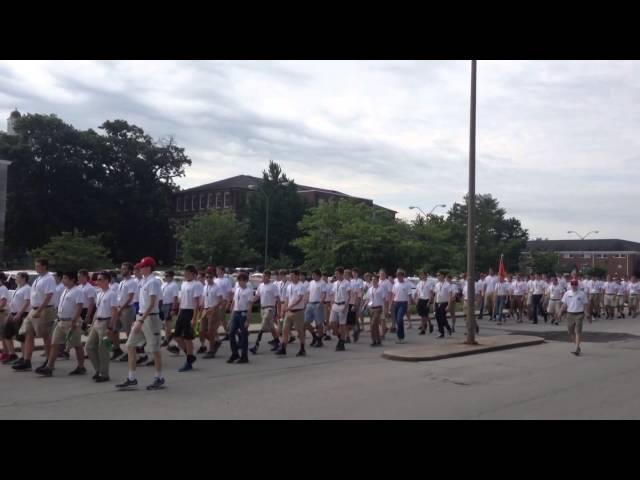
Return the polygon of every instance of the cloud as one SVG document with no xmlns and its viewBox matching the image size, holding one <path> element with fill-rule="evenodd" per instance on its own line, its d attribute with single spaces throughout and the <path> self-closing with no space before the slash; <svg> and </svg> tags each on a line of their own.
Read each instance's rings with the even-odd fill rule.
<svg viewBox="0 0 640 480">
<path fill-rule="evenodd" d="M 23 112 L 54 113 L 79 128 L 95 128 L 106 119 L 123 118 L 144 128 L 155 137 L 173 135 L 194 161 L 180 185 L 189 187 L 242 173 L 259 175 L 270 159 L 280 162 L 289 176 L 302 183 L 368 197 L 408 218 L 415 216 L 407 207 L 416 204 L 429 211 L 434 204 L 461 201 L 467 189 L 470 67 L 465 61 L 0 61 L 0 114 L 6 118 L 15 105 Z M 478 99 L 477 192 L 494 194 L 511 215 L 519 217 L 532 236 L 564 238 L 567 230 L 600 230 L 600 237 L 617 237 L 640 241 L 640 227 L 637 223 L 638 138 L 640 88 L 634 81 L 640 74 L 640 62 L 550 61 L 480 61 L 478 69 Z"/>
</svg>

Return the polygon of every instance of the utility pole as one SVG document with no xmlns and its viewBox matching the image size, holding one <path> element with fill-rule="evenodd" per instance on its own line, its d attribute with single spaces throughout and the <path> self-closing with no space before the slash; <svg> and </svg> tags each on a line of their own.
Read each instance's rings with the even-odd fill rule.
<svg viewBox="0 0 640 480">
<path fill-rule="evenodd" d="M 476 60 L 471 60 L 471 87 L 470 110 L 470 130 L 469 153 L 469 181 L 467 202 L 468 216 L 467 247 L 467 288 L 468 306 L 466 315 L 467 325 L 467 338 L 464 344 L 471 345 L 477 345 L 475 338 L 476 330 L 475 305 L 475 232 L 475 193 L 476 141 Z"/>
</svg>

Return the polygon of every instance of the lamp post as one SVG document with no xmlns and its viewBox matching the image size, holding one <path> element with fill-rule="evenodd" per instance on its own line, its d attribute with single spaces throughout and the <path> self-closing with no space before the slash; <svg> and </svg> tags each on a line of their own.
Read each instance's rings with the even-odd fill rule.
<svg viewBox="0 0 640 480">
<path fill-rule="evenodd" d="M 268 269 L 267 268 L 268 256 L 268 249 L 269 227 L 269 207 L 270 199 L 271 195 L 268 195 L 264 190 L 260 190 L 257 185 L 249 185 L 248 188 L 253 191 L 260 191 L 263 195 L 266 202 L 265 207 L 265 241 L 264 264 L 264 270 Z M 276 187 L 280 185 L 284 186 L 288 186 L 290 182 L 283 182 L 281 183 L 277 183 Z"/>
<path fill-rule="evenodd" d="M 470 108 L 470 130 L 469 153 L 468 187 L 467 208 L 468 212 L 467 249 L 467 304 L 468 306 L 466 315 L 467 325 L 467 337 L 465 344 L 472 345 L 476 345 L 475 335 L 476 331 L 475 304 L 475 189 L 476 151 L 476 90 L 477 60 L 471 60 L 471 85 Z"/>
<path fill-rule="evenodd" d="M 578 233 L 579 232 L 573 231 L 568 231 L 567 233 L 569 234 L 574 233 L 582 240 L 586 239 L 589 235 L 593 233 L 597 234 L 600 232 L 596 230 L 595 231 L 591 231 L 587 233 L 587 234 L 583 236 Z"/>
<path fill-rule="evenodd" d="M 412 209 L 416 209 L 420 211 L 425 218 L 426 219 L 433 214 L 434 211 L 438 208 L 446 208 L 446 204 L 438 204 L 433 207 L 429 213 L 430 214 L 426 214 L 420 207 L 414 206 L 409 206 L 409 209 L 414 210 Z"/>
</svg>

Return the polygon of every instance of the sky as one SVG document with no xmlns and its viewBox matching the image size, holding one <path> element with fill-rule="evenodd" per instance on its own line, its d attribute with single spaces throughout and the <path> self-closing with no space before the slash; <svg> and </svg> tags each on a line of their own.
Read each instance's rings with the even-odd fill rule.
<svg viewBox="0 0 640 480">
<path fill-rule="evenodd" d="M 270 160 L 277 161 L 295 182 L 373 199 L 375 203 L 396 210 L 400 218 L 411 219 L 417 212 L 408 208 L 414 204 L 429 212 L 434 205 L 461 202 L 468 186 L 470 61 L 0 61 L 0 117 L 6 118 L 15 107 L 23 113 L 53 113 L 79 129 L 95 128 L 105 120 L 120 118 L 140 126 L 155 139 L 171 135 L 194 162 L 177 182 L 183 189 L 241 174 L 260 176 Z M 590 238 L 616 238 L 639 241 L 640 128 L 640 62 L 634 61 L 478 61 L 477 154 L 477 193 L 490 193 L 529 230 L 530 238 L 576 238 L 569 230 L 583 234 L 598 229 Z"/>
</svg>

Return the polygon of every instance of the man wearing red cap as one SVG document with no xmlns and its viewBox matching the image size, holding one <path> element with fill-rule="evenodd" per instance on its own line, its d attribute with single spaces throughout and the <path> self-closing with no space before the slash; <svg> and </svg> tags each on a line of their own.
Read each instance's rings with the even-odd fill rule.
<svg viewBox="0 0 640 480">
<path fill-rule="evenodd" d="M 135 375 L 136 367 L 136 347 L 140 344 L 145 343 L 145 350 L 154 355 L 155 377 L 153 383 L 147 387 L 147 390 L 155 390 L 163 387 L 165 383 L 162 373 L 162 362 L 160 350 L 162 323 L 159 317 L 159 302 L 162 296 L 161 281 L 152 272 L 157 262 L 151 257 L 145 257 L 135 266 L 141 270 L 142 276 L 139 297 L 139 312 L 133 326 L 127 342 L 129 371 L 127 379 L 116 387 L 120 389 L 126 389 L 137 386 L 138 382 Z"/>
<path fill-rule="evenodd" d="M 567 320 L 568 330 L 571 337 L 571 341 L 575 341 L 576 346 L 576 350 L 571 352 L 578 357 L 581 353 L 580 345 L 582 332 L 582 327 L 586 309 L 588 303 L 588 299 L 585 293 L 578 289 L 578 280 L 574 278 L 570 281 L 571 289 L 566 292 L 562 298 L 562 307 L 561 314 L 567 311 Z"/>
</svg>

